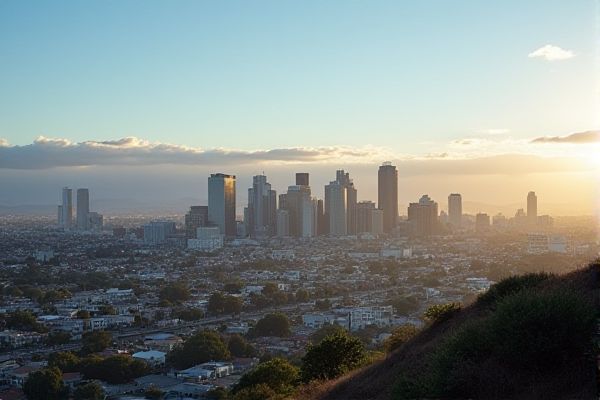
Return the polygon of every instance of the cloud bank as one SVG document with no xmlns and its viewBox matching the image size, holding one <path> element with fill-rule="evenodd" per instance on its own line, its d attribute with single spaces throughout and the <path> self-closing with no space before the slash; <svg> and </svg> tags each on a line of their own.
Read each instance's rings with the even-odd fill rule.
<svg viewBox="0 0 600 400">
<path fill-rule="evenodd" d="M 65 139 L 39 136 L 32 144 L 20 146 L 10 146 L 5 139 L 0 139 L 0 168 L 11 169 L 43 169 L 61 167 L 78 167 L 102 165 L 126 165 L 137 166 L 166 164 L 189 165 L 209 165 L 213 164 L 226 165 L 230 164 L 243 165 L 261 163 L 325 163 L 330 161 L 369 162 L 381 158 L 385 150 L 372 147 L 354 148 L 341 146 L 321 147 L 301 147 L 251 151 L 228 149 L 204 149 L 164 143 L 156 143 L 133 137 L 129 137 L 108 141 L 88 141 L 75 143 Z"/>
<path fill-rule="evenodd" d="M 557 61 L 566 60 L 574 57 L 575 53 L 569 50 L 564 49 L 554 45 L 548 44 L 541 47 L 528 54 L 528 58 L 541 58 L 547 61 Z"/>
<path fill-rule="evenodd" d="M 563 143 L 576 144 L 583 144 L 600 143 L 600 131 L 585 131 L 571 134 L 566 136 L 543 137 L 539 137 L 533 140 L 532 139 L 532 143 L 558 143 L 565 144 Z"/>
</svg>

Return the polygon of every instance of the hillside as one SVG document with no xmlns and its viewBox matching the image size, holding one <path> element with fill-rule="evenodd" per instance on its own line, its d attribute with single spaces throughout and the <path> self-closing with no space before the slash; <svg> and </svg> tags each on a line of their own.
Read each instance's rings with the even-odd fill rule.
<svg viewBox="0 0 600 400">
<path fill-rule="evenodd" d="M 439 398 L 540 399 L 579 399 L 596 398 L 596 368 L 594 339 L 599 293 L 598 279 L 600 264 L 596 263 L 586 268 L 562 276 L 535 274 L 509 278 L 495 285 L 473 304 L 441 321 L 433 323 L 405 345 L 382 360 L 334 381 L 305 388 L 297 399 L 320 400 Z"/>
</svg>

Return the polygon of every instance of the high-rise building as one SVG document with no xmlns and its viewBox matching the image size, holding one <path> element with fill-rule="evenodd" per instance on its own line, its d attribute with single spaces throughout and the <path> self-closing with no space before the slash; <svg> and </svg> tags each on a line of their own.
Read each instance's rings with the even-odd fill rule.
<svg viewBox="0 0 600 400">
<path fill-rule="evenodd" d="M 191 206 L 189 211 L 185 215 L 184 221 L 186 234 L 186 239 L 192 239 L 197 237 L 197 228 L 204 227 L 208 225 L 208 206 Z"/>
<path fill-rule="evenodd" d="M 236 237 L 236 179 L 235 175 L 229 175 L 221 173 L 212 174 L 208 179 L 208 216 L 210 222 L 219 227 L 221 233 L 229 237 Z"/>
<path fill-rule="evenodd" d="M 533 226 L 537 225 L 538 214 L 537 199 L 536 193 L 530 190 L 527 197 L 527 218 L 529 226 Z"/>
<path fill-rule="evenodd" d="M 176 226 L 175 222 L 169 221 L 153 221 L 143 226 L 143 235 L 144 243 L 150 245 L 156 245 L 165 243 L 169 235 L 172 235 L 175 231 Z"/>
<path fill-rule="evenodd" d="M 325 220 L 324 207 L 324 200 L 318 198 L 317 203 L 317 215 L 316 213 L 317 225 L 316 234 L 319 235 L 323 235 L 327 233 L 327 229 L 328 224 Z"/>
<path fill-rule="evenodd" d="M 299 186 L 310 186 L 309 183 L 309 173 L 296 173 L 296 185 Z"/>
<path fill-rule="evenodd" d="M 281 208 L 287 210 L 289 214 L 289 232 L 290 236 L 299 237 L 309 237 L 313 236 L 314 226 L 313 228 L 314 215 L 312 212 L 313 207 L 312 203 L 310 186 L 294 185 L 288 187 L 287 195 L 284 198 L 284 202 Z"/>
<path fill-rule="evenodd" d="M 349 174 L 343 170 L 337 170 L 336 173 L 336 181 L 343 185 L 346 189 L 346 204 L 347 234 L 352 235 L 357 233 L 357 217 L 356 213 L 357 197 L 357 191 L 353 183 L 352 179 L 350 179 Z"/>
<path fill-rule="evenodd" d="M 277 209 L 277 230 L 276 234 L 280 237 L 286 237 L 290 235 L 289 222 L 289 214 L 288 210 L 284 209 Z"/>
<path fill-rule="evenodd" d="M 378 176 L 378 208 L 383 210 L 384 220 L 384 233 L 390 233 L 396 225 L 398 216 L 398 173 L 396 167 L 389 162 L 385 162 L 379 167 Z"/>
<path fill-rule="evenodd" d="M 484 213 L 478 213 L 477 215 L 476 213 L 475 224 L 475 229 L 477 233 L 485 233 L 489 231 L 490 229 L 490 217 L 488 214 Z"/>
<path fill-rule="evenodd" d="M 329 234 L 335 236 L 342 236 L 347 235 L 347 199 L 346 186 L 336 180 L 325 186 L 325 215 L 329 222 Z"/>
<path fill-rule="evenodd" d="M 77 229 L 81 231 L 89 230 L 90 226 L 89 221 L 90 208 L 89 203 L 89 190 L 85 188 L 79 188 L 76 193 L 77 201 L 76 217 Z"/>
<path fill-rule="evenodd" d="M 379 209 L 374 209 L 371 213 L 372 216 L 371 229 L 370 233 L 377 235 L 383 234 L 384 232 L 384 228 L 383 224 L 384 219 L 383 215 L 383 211 Z"/>
<path fill-rule="evenodd" d="M 462 195 L 457 193 L 453 193 L 448 196 L 448 217 L 450 225 L 454 228 L 460 228 L 462 224 Z"/>
<path fill-rule="evenodd" d="M 408 210 L 408 222 L 410 223 L 412 234 L 418 237 L 428 237 L 438 232 L 438 204 L 432 200 L 428 195 L 423 195 L 418 203 L 410 203 Z"/>
<path fill-rule="evenodd" d="M 383 233 L 383 211 L 376 208 L 374 202 L 370 201 L 362 201 L 357 203 L 357 233 L 369 233 L 378 235 Z"/>
<path fill-rule="evenodd" d="M 103 215 L 96 212 L 89 212 L 88 215 L 88 229 L 89 229 L 93 231 L 101 231 L 103 228 Z"/>
<path fill-rule="evenodd" d="M 72 193 L 72 189 L 66 187 L 62 188 L 62 204 L 61 209 L 62 213 L 61 224 L 64 228 L 70 229 L 73 224 L 73 212 Z"/>
<path fill-rule="evenodd" d="M 260 237 L 269 236 L 275 234 L 276 228 L 276 204 L 277 198 L 276 191 L 271 189 L 271 185 L 268 183 L 265 175 L 258 175 L 253 177 L 253 187 L 248 189 L 248 197 L 247 218 L 246 225 L 248 230 L 248 234 L 254 237 Z"/>
</svg>

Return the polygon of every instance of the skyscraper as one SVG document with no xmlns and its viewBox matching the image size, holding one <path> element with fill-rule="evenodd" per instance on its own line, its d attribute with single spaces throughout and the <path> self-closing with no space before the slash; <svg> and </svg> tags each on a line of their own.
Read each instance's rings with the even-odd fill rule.
<svg viewBox="0 0 600 400">
<path fill-rule="evenodd" d="M 299 237 L 310 237 L 314 235 L 314 214 L 310 187 L 303 185 L 294 185 L 288 187 L 287 194 L 279 199 L 284 201 L 280 205 L 280 209 L 284 209 L 288 211 L 289 221 L 289 232 L 290 236 Z"/>
<path fill-rule="evenodd" d="M 449 222 L 452 227 L 456 228 L 460 228 L 462 224 L 462 198 L 461 194 L 453 193 L 448 196 L 448 212 Z"/>
<path fill-rule="evenodd" d="M 296 173 L 296 185 L 299 186 L 309 186 L 309 173 Z"/>
<path fill-rule="evenodd" d="M 384 233 L 390 233 L 396 225 L 398 216 L 398 173 L 395 166 L 394 166 L 389 162 L 385 162 L 379 167 L 378 176 L 378 208 L 383 210 L 384 220 Z"/>
<path fill-rule="evenodd" d="M 208 206 L 191 206 L 189 212 L 185 214 L 184 224 L 185 222 L 186 238 L 189 239 L 193 239 L 197 237 L 197 228 L 204 227 L 208 225 Z"/>
<path fill-rule="evenodd" d="M 349 174 L 343 170 L 337 170 L 336 173 L 336 181 L 343 185 L 346 189 L 346 216 L 347 234 L 351 235 L 357 233 L 357 217 L 356 213 L 357 199 L 357 191 L 353 183 L 352 179 L 350 179 Z"/>
<path fill-rule="evenodd" d="M 72 227 L 73 223 L 73 214 L 72 193 L 72 189 L 67 187 L 62 188 L 62 207 L 61 205 L 62 215 L 61 224 L 63 227 L 68 229 Z"/>
<path fill-rule="evenodd" d="M 89 196 L 89 190 L 85 188 L 77 189 L 76 195 L 77 199 L 77 206 L 76 215 L 77 229 L 81 231 L 89 230 L 90 226 L 89 213 L 90 215 Z"/>
<path fill-rule="evenodd" d="M 411 226 L 412 234 L 419 237 L 428 237 L 438 232 L 438 204 L 431 199 L 428 195 L 423 195 L 418 203 L 410 203 L 408 210 L 408 220 Z"/>
<path fill-rule="evenodd" d="M 362 201 L 357 203 L 357 233 L 372 233 L 373 217 L 373 211 L 376 210 L 375 204 L 371 201 Z"/>
<path fill-rule="evenodd" d="M 343 236 L 347 235 L 347 200 L 346 187 L 340 182 L 334 181 L 325 186 L 325 215 L 329 222 L 329 234 L 336 236 Z"/>
<path fill-rule="evenodd" d="M 248 210 L 247 215 L 248 219 L 247 224 L 248 234 L 254 237 L 261 237 L 275 234 L 276 230 L 276 191 L 272 190 L 265 175 L 257 175 L 253 177 L 253 187 L 248 189 Z"/>
<path fill-rule="evenodd" d="M 221 173 L 212 174 L 208 179 L 208 213 L 209 221 L 219 227 L 221 233 L 229 237 L 235 237 L 236 233 L 236 179 L 235 175 L 229 175 Z"/>
<path fill-rule="evenodd" d="M 488 214 L 484 213 L 478 213 L 477 215 L 476 213 L 475 225 L 475 229 L 477 233 L 485 233 L 489 231 L 490 229 L 490 218 Z"/>
<path fill-rule="evenodd" d="M 535 192 L 529 191 L 527 198 L 527 218 L 529 226 L 536 226 L 538 218 L 537 201 L 537 197 Z"/>
</svg>

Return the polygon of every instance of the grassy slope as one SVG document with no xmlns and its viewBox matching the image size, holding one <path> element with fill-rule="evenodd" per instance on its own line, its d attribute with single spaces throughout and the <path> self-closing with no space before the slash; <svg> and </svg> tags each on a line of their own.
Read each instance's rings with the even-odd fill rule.
<svg viewBox="0 0 600 400">
<path fill-rule="evenodd" d="M 301 400 L 342 400 L 393 399 L 392 389 L 400 372 L 414 370 L 423 366 L 425 359 L 445 338 L 449 333 L 460 327 L 463 323 L 484 317 L 489 312 L 486 306 L 479 301 L 464 309 L 448 320 L 428 327 L 407 344 L 390 355 L 385 359 L 333 381 L 303 388 L 297 398 Z M 564 382 L 557 381 L 554 376 L 540 381 L 512 397 L 516 399 L 551 398 L 566 398 L 579 399 L 592 398 L 596 390 L 594 364 L 588 360 L 575 371 L 572 367 L 567 371 L 561 371 L 559 375 L 568 376 L 571 381 L 565 392 Z M 574 289 L 597 307 L 599 303 L 598 277 L 600 264 L 596 263 L 587 268 L 564 275 L 552 278 L 544 282 L 541 287 L 549 290 L 561 288 Z"/>
</svg>

